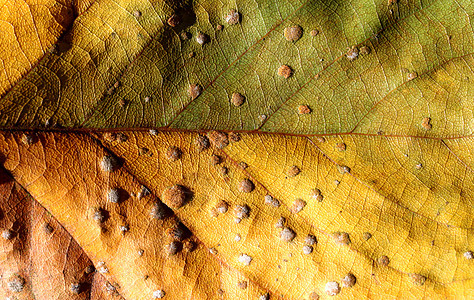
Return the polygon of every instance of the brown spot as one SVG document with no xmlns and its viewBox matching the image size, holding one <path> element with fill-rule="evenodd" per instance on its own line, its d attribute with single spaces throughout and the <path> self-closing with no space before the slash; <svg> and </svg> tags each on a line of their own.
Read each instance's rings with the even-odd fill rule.
<svg viewBox="0 0 474 300">
<path fill-rule="evenodd" d="M 244 162 L 241 162 L 238 164 L 241 169 L 245 169 L 248 168 L 248 164 Z"/>
<path fill-rule="evenodd" d="M 350 288 L 353 287 L 356 283 L 356 277 L 352 274 L 350 273 L 345 276 L 345 277 L 341 279 L 342 287 Z"/>
<path fill-rule="evenodd" d="M 417 163 L 419 164 L 415 165 L 415 168 L 419 170 L 422 169 L 423 165 L 421 163 Z"/>
<path fill-rule="evenodd" d="M 231 25 L 234 25 L 239 23 L 240 21 L 240 15 L 238 11 L 234 9 L 233 9 L 229 11 L 229 12 L 225 18 L 226 22 Z"/>
<path fill-rule="evenodd" d="M 370 54 L 371 50 L 368 46 L 362 46 L 360 49 L 359 53 L 362 55 L 365 55 Z"/>
<path fill-rule="evenodd" d="M 322 192 L 318 189 L 316 188 L 311 191 L 310 196 L 311 197 L 319 202 L 322 202 L 324 197 L 323 198 Z"/>
<path fill-rule="evenodd" d="M 409 81 L 414 79 L 418 77 L 418 74 L 415 72 L 411 72 L 407 74 L 407 78 Z"/>
<path fill-rule="evenodd" d="M 280 233 L 280 237 L 283 241 L 290 242 L 296 237 L 296 233 L 291 229 L 287 227 L 284 227 Z"/>
<path fill-rule="evenodd" d="M 127 100 L 126 100 L 122 98 L 122 99 L 119 100 L 119 104 L 121 107 L 125 107 L 128 103 Z"/>
<path fill-rule="evenodd" d="M 183 250 L 187 252 L 191 252 L 195 250 L 197 245 L 196 244 L 196 243 L 190 240 L 189 240 L 185 242 L 184 242 L 183 246 Z"/>
<path fill-rule="evenodd" d="M 169 244 L 165 246 L 165 250 L 168 254 L 169 255 L 175 255 L 181 251 L 182 249 L 182 245 L 181 243 L 177 241 L 174 241 Z"/>
<path fill-rule="evenodd" d="M 238 107 L 242 105 L 244 103 L 245 99 L 245 98 L 242 94 L 238 93 L 233 93 L 232 95 L 231 102 L 233 105 Z"/>
<path fill-rule="evenodd" d="M 182 40 L 189 40 L 192 36 L 190 32 L 184 31 L 182 32 L 181 32 L 180 36 Z"/>
<path fill-rule="evenodd" d="M 202 87 L 198 84 L 191 84 L 188 91 L 190 96 L 191 96 L 192 100 L 196 99 L 202 92 Z"/>
<path fill-rule="evenodd" d="M 341 151 L 341 152 L 346 150 L 346 144 L 344 143 L 337 143 L 335 147 L 337 149 L 335 150 Z"/>
<path fill-rule="evenodd" d="M 390 259 L 386 256 L 384 255 L 380 257 L 379 256 L 378 263 L 379 264 L 382 266 L 386 266 L 390 263 Z"/>
<path fill-rule="evenodd" d="M 388 5 L 392 5 L 397 3 L 399 1 L 397 0 L 388 0 Z"/>
<path fill-rule="evenodd" d="M 213 154 L 215 155 L 212 155 L 210 159 L 210 163 L 213 165 L 217 165 L 221 163 L 222 161 L 221 157 L 217 155 Z"/>
<path fill-rule="evenodd" d="M 228 173 L 228 168 L 224 166 L 220 168 L 219 171 L 222 175 L 227 175 Z"/>
<path fill-rule="evenodd" d="M 34 137 L 32 135 L 28 134 L 22 134 L 21 139 L 22 143 L 26 145 L 30 145 L 34 143 Z"/>
<path fill-rule="evenodd" d="M 320 298 L 319 294 L 315 293 L 317 292 L 312 292 L 309 296 L 309 300 L 319 300 Z"/>
<path fill-rule="evenodd" d="M 120 86 L 120 82 L 118 81 L 116 81 L 113 86 L 114 88 L 118 88 Z"/>
<path fill-rule="evenodd" d="M 108 142 L 114 142 L 116 139 L 116 134 L 114 133 L 109 132 L 105 132 L 103 135 L 103 139 L 107 141 Z"/>
<path fill-rule="evenodd" d="M 180 241 L 181 242 L 191 236 L 191 233 L 188 228 L 185 227 L 182 223 L 178 222 L 178 223 L 167 229 L 166 228 L 166 233 L 167 233 L 169 237 L 176 241 Z"/>
<path fill-rule="evenodd" d="M 301 26 L 297 25 L 295 26 L 288 27 L 284 29 L 284 35 L 287 41 L 291 41 L 294 42 L 300 39 L 303 33 L 303 30 Z"/>
<path fill-rule="evenodd" d="M 316 29 L 315 29 L 311 31 L 310 34 L 310 35 L 314 37 L 318 35 L 319 33 L 320 32 Z"/>
<path fill-rule="evenodd" d="M 288 78 L 293 75 L 293 70 L 287 65 L 283 65 L 278 68 L 278 75 L 284 77 L 284 78 Z"/>
<path fill-rule="evenodd" d="M 51 234 L 54 230 L 52 226 L 48 223 L 45 223 L 44 225 L 44 229 L 46 233 Z"/>
<path fill-rule="evenodd" d="M 348 233 L 344 232 L 337 232 L 333 234 L 333 237 L 337 245 L 348 245 L 351 243 L 350 238 Z"/>
<path fill-rule="evenodd" d="M 195 57 L 195 52 L 190 52 L 188 55 L 189 58 L 191 58 Z"/>
<path fill-rule="evenodd" d="M 229 205 L 226 201 L 222 200 L 221 200 L 217 203 L 216 208 L 217 212 L 223 214 L 227 212 L 229 207 Z"/>
<path fill-rule="evenodd" d="M 432 124 L 430 124 L 431 118 L 427 117 L 426 117 L 424 118 L 423 119 L 421 124 L 422 126 L 425 130 L 431 130 L 432 128 Z"/>
<path fill-rule="evenodd" d="M 141 11 L 137 10 L 133 11 L 133 16 L 136 18 L 140 18 L 142 15 Z"/>
<path fill-rule="evenodd" d="M 290 211 L 294 214 L 296 214 L 300 212 L 306 206 L 306 202 L 301 199 L 296 199 L 293 203 L 291 208 Z"/>
<path fill-rule="evenodd" d="M 226 133 L 213 130 L 207 133 L 207 136 L 212 144 L 219 149 L 222 149 L 228 145 L 229 143 L 228 135 Z"/>
<path fill-rule="evenodd" d="M 320 143 L 322 143 L 326 142 L 326 139 L 323 137 L 316 137 L 315 140 Z"/>
<path fill-rule="evenodd" d="M 294 177 L 298 175 L 302 171 L 296 166 L 294 165 L 292 166 L 288 169 L 287 174 L 290 177 Z"/>
<path fill-rule="evenodd" d="M 139 155 L 144 155 L 148 153 L 149 151 L 149 149 L 144 147 L 140 147 L 139 150 Z"/>
<path fill-rule="evenodd" d="M 239 184 L 238 189 L 240 192 L 249 193 L 253 191 L 255 187 L 253 182 L 249 179 L 243 179 Z"/>
<path fill-rule="evenodd" d="M 368 232 L 364 232 L 363 235 L 363 239 L 367 241 L 368 240 L 372 238 L 372 234 Z"/>
<path fill-rule="evenodd" d="M 223 25 L 219 24 L 216 26 L 216 30 L 218 31 L 222 31 L 224 27 Z"/>
<path fill-rule="evenodd" d="M 349 49 L 346 53 L 346 58 L 350 61 L 352 61 L 358 58 L 359 54 L 359 49 L 357 47 L 353 46 L 353 47 Z"/>
<path fill-rule="evenodd" d="M 311 113 L 311 110 L 308 105 L 300 105 L 298 108 L 298 114 L 303 115 L 303 114 L 307 114 Z"/>
<path fill-rule="evenodd" d="M 234 210 L 234 215 L 238 218 L 242 219 L 244 218 L 248 218 L 250 215 L 250 210 L 249 206 L 245 205 L 236 205 L 235 209 Z"/>
<path fill-rule="evenodd" d="M 179 25 L 181 21 L 181 19 L 178 15 L 174 14 L 167 20 L 168 25 L 172 27 L 175 27 Z"/>
<path fill-rule="evenodd" d="M 198 135 L 194 141 L 194 143 L 198 152 L 201 152 L 209 148 L 210 146 L 210 142 L 207 136 L 202 135 Z"/>
<path fill-rule="evenodd" d="M 128 139 L 128 137 L 124 134 L 120 132 L 116 134 L 117 140 L 118 142 L 123 143 L 121 142 L 126 142 Z"/>
<path fill-rule="evenodd" d="M 229 135 L 230 141 L 233 142 L 239 142 L 241 140 L 241 136 L 240 133 L 238 133 L 230 132 Z"/>
<path fill-rule="evenodd" d="M 162 194 L 162 197 L 163 201 L 173 208 L 177 209 L 183 206 L 186 202 L 187 195 L 189 192 L 183 186 L 179 185 L 175 185 L 165 189 Z"/>
<path fill-rule="evenodd" d="M 168 147 L 166 154 L 167 159 L 171 161 L 175 161 L 180 159 L 182 155 L 182 151 L 178 147 L 174 146 L 169 146 L 171 147 Z"/>
<path fill-rule="evenodd" d="M 172 213 L 169 208 L 165 206 L 162 202 L 157 202 L 153 204 L 153 205 L 150 212 L 150 216 L 155 219 L 161 220 L 164 219 L 169 216 L 173 214 Z"/>
<path fill-rule="evenodd" d="M 409 273 L 408 275 L 411 281 L 416 285 L 420 286 L 424 285 L 425 282 L 427 278 L 424 276 L 419 274 L 413 273 Z"/>
</svg>

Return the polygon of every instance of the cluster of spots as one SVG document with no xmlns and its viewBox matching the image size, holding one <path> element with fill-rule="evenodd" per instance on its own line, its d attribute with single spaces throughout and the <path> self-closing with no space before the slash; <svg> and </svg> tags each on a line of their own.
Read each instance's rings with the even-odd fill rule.
<svg viewBox="0 0 474 300">
<path fill-rule="evenodd" d="M 244 179 L 239 183 L 238 188 L 239 191 L 245 193 L 249 193 L 253 191 L 255 187 L 254 183 L 249 179 Z"/>
<path fill-rule="evenodd" d="M 326 293 L 330 296 L 335 296 L 340 293 L 341 289 L 341 288 L 338 282 L 334 281 L 331 281 L 326 283 L 325 289 Z M 356 277 L 352 274 L 350 273 L 341 279 L 342 285 L 342 287 L 346 288 L 350 288 L 354 286 L 356 283 Z"/>
<path fill-rule="evenodd" d="M 288 27 L 284 29 L 284 37 L 285 37 L 287 41 L 295 42 L 299 40 L 302 37 L 303 33 L 303 29 L 301 26 L 298 25 L 294 26 Z"/>
<path fill-rule="evenodd" d="M 181 158 L 183 153 L 182 153 L 181 149 L 175 146 L 169 146 L 166 152 L 166 156 L 168 160 L 172 161 L 176 161 L 180 159 Z"/>
<path fill-rule="evenodd" d="M 422 127 L 426 130 L 431 130 L 432 128 L 432 124 L 430 124 L 431 118 L 427 117 L 426 117 L 422 119 L 422 124 L 421 122 Z"/>
<path fill-rule="evenodd" d="M 348 233 L 344 232 L 337 232 L 333 234 L 333 238 L 337 245 L 343 246 L 348 245 L 352 242 L 351 241 Z"/>
<path fill-rule="evenodd" d="M 310 194 L 310 197 L 315 200 L 319 202 L 322 202 L 324 198 L 321 191 L 318 189 L 316 188 L 312 190 Z"/>
<path fill-rule="evenodd" d="M 303 104 L 299 106 L 298 105 L 297 112 L 298 110 L 298 114 L 303 115 L 311 113 L 311 110 L 309 106 L 307 105 L 303 105 Z"/>
<path fill-rule="evenodd" d="M 183 186 L 179 185 L 172 185 L 174 186 L 168 187 L 162 192 L 162 197 L 163 201 L 173 208 L 178 209 L 184 205 L 190 197 L 191 193 L 188 189 Z"/>
<path fill-rule="evenodd" d="M 225 132 L 221 132 L 213 130 L 207 133 L 207 136 L 209 140 L 213 146 L 219 149 L 223 149 L 224 148 L 229 144 L 229 140 L 228 136 Z"/>
<path fill-rule="evenodd" d="M 233 93 L 232 95 L 231 102 L 234 106 L 238 107 L 244 104 L 245 98 L 242 94 L 238 93 Z"/>
<path fill-rule="evenodd" d="M 25 279 L 22 277 L 16 274 L 9 278 L 9 279 L 7 283 L 8 289 L 13 292 L 18 293 L 19 293 L 24 289 L 25 285 Z"/>
<path fill-rule="evenodd" d="M 283 65 L 281 65 L 278 69 L 278 75 L 285 78 L 286 79 L 292 76 L 293 75 L 293 71 L 291 67 L 285 64 Z"/>
<path fill-rule="evenodd" d="M 293 214 L 296 214 L 303 210 L 303 209 L 306 205 L 306 202 L 303 200 L 299 198 L 294 201 L 290 210 Z"/>
<path fill-rule="evenodd" d="M 313 251 L 313 246 L 317 244 L 317 240 L 315 236 L 310 234 L 311 235 L 307 235 L 304 240 L 305 245 L 304 245 L 302 250 L 304 254 L 308 255 L 312 253 Z"/>
<path fill-rule="evenodd" d="M 264 203 L 271 206 L 275 207 L 279 207 L 280 205 L 280 201 L 277 199 L 276 199 L 270 195 L 266 195 L 264 198 Z"/>
<path fill-rule="evenodd" d="M 175 221 L 174 225 L 166 229 L 165 233 L 167 234 L 171 241 L 170 243 L 164 246 L 164 250 L 169 256 L 173 256 L 177 254 L 183 250 L 187 252 L 192 252 L 195 248 L 195 243 L 190 239 L 192 235 L 191 231 L 179 221 Z"/>
<path fill-rule="evenodd" d="M 196 99 L 202 92 L 203 90 L 202 86 L 198 84 L 191 84 L 189 87 L 188 91 L 190 96 L 192 100 Z"/>
<path fill-rule="evenodd" d="M 287 176 L 290 177 L 294 177 L 298 175 L 299 173 L 300 175 L 301 170 L 295 165 L 291 166 L 287 171 Z"/>
<path fill-rule="evenodd" d="M 425 282 L 427 278 L 425 276 L 415 273 L 409 273 L 408 275 L 413 284 L 420 286 L 424 285 Z"/>
</svg>

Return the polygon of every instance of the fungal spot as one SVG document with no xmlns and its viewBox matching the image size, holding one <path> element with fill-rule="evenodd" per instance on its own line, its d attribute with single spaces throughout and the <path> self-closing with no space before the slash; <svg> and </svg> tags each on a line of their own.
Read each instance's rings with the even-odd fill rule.
<svg viewBox="0 0 474 300">
<path fill-rule="evenodd" d="M 137 198 L 140 199 L 147 196 L 151 193 L 149 189 L 146 186 L 142 185 L 141 186 L 141 191 L 137 193 Z"/>
<path fill-rule="evenodd" d="M 230 25 L 234 25 L 239 23 L 240 21 L 240 15 L 238 11 L 234 9 L 233 9 L 229 11 L 229 12 L 225 18 L 226 22 Z"/>
<path fill-rule="evenodd" d="M 168 160 L 172 161 L 176 161 L 180 159 L 182 155 L 182 152 L 179 147 L 173 146 L 168 147 L 168 148 L 166 152 L 166 156 Z"/>
<path fill-rule="evenodd" d="M 426 117 L 424 118 L 423 119 L 421 124 L 422 126 L 425 130 L 431 130 L 432 128 L 432 124 L 430 124 L 431 118 L 427 117 Z"/>
<path fill-rule="evenodd" d="M 192 100 L 196 99 L 202 92 L 202 86 L 198 84 L 191 84 L 189 87 L 188 92 Z"/>
<path fill-rule="evenodd" d="M 276 222 L 275 227 L 278 228 L 283 228 L 285 224 L 286 220 L 284 217 L 280 217 L 278 221 Z"/>
<path fill-rule="evenodd" d="M 80 294 L 81 290 L 81 284 L 79 283 L 71 283 L 70 287 L 70 291 L 74 294 Z"/>
<path fill-rule="evenodd" d="M 136 18 L 140 18 L 142 15 L 141 11 L 137 10 L 133 11 L 133 16 Z"/>
<path fill-rule="evenodd" d="M 201 32 L 199 32 L 196 36 L 196 40 L 198 44 L 203 45 L 208 42 L 209 42 L 209 37 L 205 34 Z"/>
<path fill-rule="evenodd" d="M 12 230 L 8 229 L 6 229 L 2 231 L 2 238 L 6 240 L 10 240 L 14 238 L 15 234 Z"/>
<path fill-rule="evenodd" d="M 207 137 L 208 137 L 213 146 L 217 147 L 218 149 L 222 149 L 228 145 L 229 143 L 228 135 L 226 133 L 213 130 L 207 133 Z"/>
<path fill-rule="evenodd" d="M 165 296 L 165 292 L 162 290 L 157 290 L 155 291 L 154 291 L 152 295 L 154 299 L 160 299 L 164 297 Z"/>
<path fill-rule="evenodd" d="M 306 202 L 299 198 L 294 201 L 290 210 L 293 214 L 296 214 L 300 212 L 306 206 Z"/>
<path fill-rule="evenodd" d="M 322 202 L 324 197 L 323 198 L 322 192 L 318 189 L 316 188 L 311 191 L 310 196 L 311 197 L 315 200 L 319 202 Z"/>
<path fill-rule="evenodd" d="M 278 75 L 287 79 L 288 78 L 293 75 L 293 70 L 287 65 L 281 65 L 278 69 Z"/>
<path fill-rule="evenodd" d="M 390 264 L 390 259 L 386 256 L 384 255 L 380 257 L 379 256 L 378 263 L 379 264 L 382 266 L 388 266 L 389 262 Z"/>
<path fill-rule="evenodd" d="M 368 240 L 372 238 L 372 234 L 368 232 L 364 232 L 363 235 L 363 239 L 367 241 Z"/>
<path fill-rule="evenodd" d="M 26 145 L 30 145 L 34 143 L 34 139 L 32 135 L 27 134 L 23 134 L 21 138 L 21 141 Z"/>
<path fill-rule="evenodd" d="M 210 146 L 210 142 L 208 137 L 203 135 L 198 135 L 194 141 L 194 143 L 198 152 L 201 152 L 209 148 Z"/>
<path fill-rule="evenodd" d="M 307 235 L 304 240 L 305 244 L 310 245 L 315 245 L 317 242 L 317 240 L 315 236 L 310 234 L 311 235 Z"/>
<path fill-rule="evenodd" d="M 359 54 L 359 49 L 355 46 L 351 47 L 346 53 L 346 58 L 350 61 L 352 61 L 358 58 Z"/>
<path fill-rule="evenodd" d="M 337 143 L 335 147 L 337 149 L 335 150 L 341 151 L 341 152 L 346 150 L 346 144 L 344 143 Z"/>
<path fill-rule="evenodd" d="M 235 210 L 234 208 L 234 213 L 235 217 L 240 219 L 247 218 L 250 216 L 250 210 L 249 206 L 245 205 L 236 205 Z"/>
<path fill-rule="evenodd" d="M 242 105 L 244 103 L 245 99 L 245 98 L 242 94 L 238 93 L 233 93 L 232 95 L 231 102 L 234 106 L 238 107 Z"/>
<path fill-rule="evenodd" d="M 89 274 L 95 271 L 95 267 L 93 265 L 89 265 L 89 267 L 88 265 L 84 271 L 86 274 Z"/>
<path fill-rule="evenodd" d="M 420 169 L 422 169 L 423 165 L 420 163 L 419 163 L 415 165 L 415 168 L 419 170 Z"/>
<path fill-rule="evenodd" d="M 143 256 L 144 252 L 144 250 L 143 249 L 139 249 L 138 251 L 138 255 L 141 256 Z"/>
<path fill-rule="evenodd" d="M 245 289 L 249 286 L 248 285 L 247 281 L 239 281 L 238 283 L 238 287 L 241 289 Z"/>
<path fill-rule="evenodd" d="M 236 234 L 234 238 L 234 241 L 239 242 L 241 240 L 241 236 L 238 234 Z"/>
<path fill-rule="evenodd" d="M 253 191 L 255 187 L 254 183 L 249 179 L 244 179 L 239 183 L 238 190 L 241 192 L 245 193 L 249 193 Z"/>
<path fill-rule="evenodd" d="M 352 274 L 350 273 L 345 276 L 345 277 L 341 279 L 342 287 L 349 288 L 353 287 L 356 283 L 356 277 Z"/>
<path fill-rule="evenodd" d="M 335 241 L 337 245 L 343 246 L 344 245 L 348 245 L 351 243 L 350 238 L 348 233 L 344 232 L 337 232 L 333 234 L 334 241 Z"/>
<path fill-rule="evenodd" d="M 308 255 L 312 253 L 313 252 L 313 248 L 312 246 L 304 245 L 302 250 L 305 255 Z"/>
<path fill-rule="evenodd" d="M 177 209 L 183 206 L 187 201 L 192 196 L 190 191 L 189 191 L 184 187 L 180 185 L 175 185 L 165 189 L 162 194 L 162 197 L 163 201 L 173 208 Z"/>
<path fill-rule="evenodd" d="M 314 37 L 318 35 L 319 33 L 320 32 L 316 29 L 313 29 L 310 33 L 311 36 Z"/>
<path fill-rule="evenodd" d="M 111 188 L 113 189 L 110 189 L 107 195 L 107 200 L 112 203 L 118 203 L 120 200 L 120 190 L 116 188 Z"/>
<path fill-rule="evenodd" d="M 230 132 L 229 135 L 230 141 L 233 142 L 239 142 L 241 140 L 241 136 L 240 133 Z"/>
<path fill-rule="evenodd" d="M 297 111 L 298 109 L 298 114 L 302 115 L 311 113 L 311 110 L 308 105 L 299 105 Z"/>
<path fill-rule="evenodd" d="M 165 249 L 168 255 L 172 256 L 175 255 L 182 250 L 182 245 L 180 242 L 176 241 L 172 241 L 171 243 L 165 246 Z"/>
<path fill-rule="evenodd" d="M 269 300 L 270 298 L 269 294 L 267 293 L 259 296 L 259 300 Z"/>
<path fill-rule="evenodd" d="M 340 293 L 340 287 L 338 283 L 334 281 L 326 283 L 325 288 L 326 293 L 330 296 L 334 296 Z"/>
<path fill-rule="evenodd" d="M 467 251 L 463 253 L 463 255 L 466 259 L 470 259 L 468 260 L 474 259 L 474 255 L 472 251 Z"/>
<path fill-rule="evenodd" d="M 192 36 L 192 34 L 190 32 L 184 31 L 180 33 L 180 36 L 182 40 L 189 40 Z"/>
<path fill-rule="evenodd" d="M 129 230 L 129 226 L 127 225 L 121 225 L 120 227 L 119 225 L 119 230 L 123 233 L 128 232 Z"/>
<path fill-rule="evenodd" d="M 415 72 L 411 72 L 407 74 L 407 79 L 410 81 L 418 77 L 418 74 Z"/>
<path fill-rule="evenodd" d="M 221 157 L 217 155 L 212 155 L 210 159 L 210 163 L 213 165 L 217 165 L 221 163 L 222 161 Z"/>
<path fill-rule="evenodd" d="M 223 214 L 227 212 L 228 210 L 229 205 L 226 201 L 222 200 L 218 202 L 216 206 L 216 209 L 218 213 Z"/>
<path fill-rule="evenodd" d="M 112 156 L 108 155 L 107 155 L 103 157 L 100 163 L 101 169 L 105 172 L 112 172 L 116 169 L 118 168 L 119 164 L 117 160 L 117 159 Z"/>
<path fill-rule="evenodd" d="M 155 129 L 150 129 L 149 132 L 149 134 L 153 136 L 157 136 L 158 135 L 158 131 Z"/>
<path fill-rule="evenodd" d="M 97 271 L 102 274 L 108 273 L 109 271 L 107 267 L 105 266 L 105 262 L 101 261 L 100 260 L 97 264 Z"/>
<path fill-rule="evenodd" d="M 166 232 L 171 239 L 182 242 L 184 240 L 188 238 L 192 235 L 188 228 L 187 228 L 180 222 L 178 222 L 178 223 L 171 227 L 166 230 Z"/>
<path fill-rule="evenodd" d="M 309 296 L 309 300 L 319 300 L 320 297 L 319 294 L 315 293 L 317 292 L 312 292 Z"/>
<path fill-rule="evenodd" d="M 99 223 L 103 223 L 107 219 L 107 215 L 106 211 L 101 208 L 99 208 L 94 211 L 92 216 L 93 220 L 94 220 Z"/>
<path fill-rule="evenodd" d="M 415 273 L 409 273 L 408 275 L 413 284 L 420 286 L 424 285 L 425 281 L 426 281 L 426 277 L 422 275 Z"/>
<path fill-rule="evenodd" d="M 150 212 L 150 216 L 154 219 L 156 219 L 160 220 L 164 219 L 172 214 L 168 207 L 167 207 L 161 202 L 157 202 L 153 204 L 153 205 Z"/>
<path fill-rule="evenodd" d="M 368 46 L 362 46 L 360 49 L 359 53 L 362 55 L 365 55 L 370 54 L 371 50 Z"/>
<path fill-rule="evenodd" d="M 284 227 L 280 233 L 280 237 L 283 241 L 290 242 L 296 237 L 296 233 L 291 229 L 287 227 Z"/>
<path fill-rule="evenodd" d="M 183 250 L 187 252 L 191 252 L 195 250 L 196 246 L 195 242 L 188 240 L 189 241 L 184 242 L 183 246 Z"/>
<path fill-rule="evenodd" d="M 178 26 L 180 24 L 181 20 L 181 19 L 178 15 L 174 14 L 168 18 L 167 22 L 169 26 L 174 27 Z"/>
<path fill-rule="evenodd" d="M 244 169 L 248 168 L 248 164 L 244 162 L 241 162 L 238 164 L 240 168 L 244 170 Z"/>
<path fill-rule="evenodd" d="M 209 249 L 209 252 L 214 255 L 216 255 L 218 252 L 216 248 L 213 247 Z"/>
<path fill-rule="evenodd" d="M 340 181 L 338 180 L 334 180 L 334 183 L 336 186 L 340 184 Z"/>
<path fill-rule="evenodd" d="M 238 260 L 240 263 L 247 266 L 250 265 L 251 262 L 253 258 L 250 256 L 246 254 L 242 253 L 239 257 Z"/>
<path fill-rule="evenodd" d="M 302 171 L 296 166 L 294 165 L 292 166 L 288 169 L 287 174 L 290 177 L 294 177 L 298 175 Z"/>
<path fill-rule="evenodd" d="M 13 275 L 9 280 L 7 284 L 8 287 L 10 291 L 17 293 L 19 293 L 24 289 L 25 283 L 25 279 L 18 275 Z"/>
<path fill-rule="evenodd" d="M 274 198 L 270 195 L 266 195 L 264 199 L 265 199 L 265 204 L 275 207 L 279 207 L 280 205 L 280 201 Z"/>
<path fill-rule="evenodd" d="M 288 27 L 284 29 L 284 35 L 287 41 L 295 42 L 301 38 L 303 33 L 303 30 L 301 26 L 298 25 L 294 26 Z"/>
<path fill-rule="evenodd" d="M 218 31 L 222 31 L 224 27 L 223 25 L 219 24 L 216 26 L 216 30 Z"/>
</svg>

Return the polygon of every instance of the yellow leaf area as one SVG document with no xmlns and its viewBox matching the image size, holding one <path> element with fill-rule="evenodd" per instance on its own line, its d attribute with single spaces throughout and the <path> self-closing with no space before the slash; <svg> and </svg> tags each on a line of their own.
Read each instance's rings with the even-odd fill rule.
<svg viewBox="0 0 474 300">
<path fill-rule="evenodd" d="M 196 298 L 255 299 L 268 293 L 270 298 L 299 299 L 362 299 L 468 299 L 473 297 L 473 260 L 468 258 L 473 249 L 472 226 L 472 192 L 473 176 L 470 155 L 474 150 L 471 138 L 447 140 L 351 135 L 328 136 L 324 138 L 293 137 L 267 134 L 245 134 L 208 132 L 212 147 L 205 149 L 205 136 L 197 133 L 128 131 L 121 133 L 95 133 L 96 139 L 82 133 L 3 133 L 0 139 L 4 165 L 19 183 L 63 225 L 96 265 L 101 261 L 107 268 L 106 278 L 120 286 L 119 292 L 127 299 L 150 299 L 153 292 L 162 291 L 172 299 Z M 181 221 L 193 234 L 182 242 L 184 249 L 175 255 L 170 254 L 170 238 L 177 238 L 172 229 Z M 153 209 L 160 200 L 173 209 L 175 215 L 159 220 L 153 218 Z M 110 188 L 119 188 L 127 194 L 116 204 L 107 200 Z M 111 165 L 104 164 L 104 156 L 117 157 Z M 185 245 L 190 240 L 197 244 L 191 253 Z M 97 220 L 97 210 L 108 216 L 101 222 Z M 125 224 L 130 228 L 125 233 L 119 229 Z M 143 184 L 152 194 L 144 193 Z M 181 188 L 185 196 L 179 198 Z"/>
<path fill-rule="evenodd" d="M 2 46 L 0 49 L 0 95 L 2 95 L 8 90 L 34 66 L 35 66 L 39 59 L 44 56 L 59 37 L 74 21 L 74 12 L 73 1 L 65 0 L 41 0 L 37 1 L 25 0 L 2 0 L 0 3 L 0 43 Z M 87 2 L 82 4 L 87 7 Z"/>
</svg>

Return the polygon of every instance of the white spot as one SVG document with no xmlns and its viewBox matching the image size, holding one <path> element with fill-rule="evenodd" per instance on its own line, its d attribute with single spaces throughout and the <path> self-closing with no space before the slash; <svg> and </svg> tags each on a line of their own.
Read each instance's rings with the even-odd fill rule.
<svg viewBox="0 0 474 300">
<path fill-rule="evenodd" d="M 250 214 L 250 208 L 246 205 L 237 205 L 235 208 L 234 213 L 236 217 L 241 219 L 244 218 L 248 218 Z"/>
<path fill-rule="evenodd" d="M 327 294 L 331 296 L 335 296 L 335 295 L 339 294 L 340 290 L 339 284 L 337 282 L 333 281 L 332 282 L 328 282 L 325 286 L 325 290 Z"/>
<path fill-rule="evenodd" d="M 158 131 L 155 129 L 150 129 L 149 132 L 149 134 L 153 136 L 157 136 L 158 135 Z"/>
<path fill-rule="evenodd" d="M 275 225 L 276 228 L 283 228 L 286 220 L 284 217 L 280 217 L 280 218 Z"/>
<path fill-rule="evenodd" d="M 147 104 L 150 100 L 150 97 L 148 96 L 147 95 L 144 99 L 144 100 Z"/>
<path fill-rule="evenodd" d="M 241 263 L 247 266 L 250 265 L 251 261 L 252 261 L 252 257 L 246 254 L 241 254 L 238 259 L 240 263 Z"/>
<path fill-rule="evenodd" d="M 228 14 L 225 19 L 228 24 L 233 25 L 238 24 L 240 20 L 240 16 L 238 12 L 234 9 L 232 9 Z"/>
<path fill-rule="evenodd" d="M 120 199 L 120 192 L 117 188 L 114 188 L 110 189 L 107 196 L 107 200 L 110 202 L 114 203 L 118 203 Z"/>
<path fill-rule="evenodd" d="M 209 252 L 214 255 L 216 255 L 218 253 L 217 249 L 216 249 L 213 247 L 209 249 Z"/>
<path fill-rule="evenodd" d="M 107 155 L 103 157 L 100 164 L 101 165 L 101 169 L 106 172 L 110 172 L 114 171 L 118 164 L 117 160 L 114 157 Z"/>
<path fill-rule="evenodd" d="M 304 240 L 307 245 L 313 245 L 317 243 L 316 237 L 313 235 L 309 235 L 305 237 L 305 240 Z"/>
<path fill-rule="evenodd" d="M 160 299 L 164 297 L 165 296 L 165 292 L 162 290 L 157 290 L 153 292 L 153 298 L 156 299 Z"/>
<path fill-rule="evenodd" d="M 97 268 L 96 268 L 98 272 L 104 274 L 109 272 L 107 267 L 105 266 L 105 262 L 101 261 L 100 260 L 97 264 Z"/>
<path fill-rule="evenodd" d="M 474 259 L 474 255 L 472 251 L 467 251 L 463 253 L 463 256 L 467 259 Z"/>
<path fill-rule="evenodd" d="M 266 195 L 265 198 L 265 204 L 270 205 L 274 207 L 279 207 L 280 205 L 280 201 L 274 198 L 270 195 Z"/>
<path fill-rule="evenodd" d="M 127 225 L 123 225 L 121 226 L 120 227 L 120 231 L 125 232 L 129 231 L 129 227 Z"/>
<path fill-rule="evenodd" d="M 241 240 L 241 236 L 238 234 L 236 234 L 234 238 L 235 241 L 238 242 Z"/>
<path fill-rule="evenodd" d="M 17 275 L 15 276 L 14 276 L 8 281 L 7 285 L 9 289 L 13 292 L 20 293 L 23 289 L 25 284 L 25 280 L 21 277 Z"/>
<path fill-rule="evenodd" d="M 296 235 L 294 231 L 291 229 L 287 227 L 285 227 L 280 233 L 280 237 L 283 241 L 290 242 L 294 239 Z"/>
<path fill-rule="evenodd" d="M 313 247 L 311 246 L 306 245 L 302 247 L 304 248 L 302 249 L 304 254 L 308 255 L 313 252 Z"/>
<path fill-rule="evenodd" d="M 208 38 L 204 33 L 200 32 L 199 32 L 196 37 L 196 41 L 201 45 L 206 44 L 204 43 L 208 42 Z"/>
<path fill-rule="evenodd" d="M 268 293 L 262 295 L 260 295 L 259 300 L 269 300 L 270 298 Z"/>
<path fill-rule="evenodd" d="M 352 274 L 348 273 L 341 281 L 342 283 L 342 287 L 346 287 L 345 288 L 349 287 L 353 287 L 355 285 L 356 281 L 356 277 Z"/>
<path fill-rule="evenodd" d="M 235 218 L 234 221 L 237 225 L 238 224 L 243 220 L 240 218 Z"/>
<path fill-rule="evenodd" d="M 12 231 L 8 229 L 7 229 L 2 232 L 2 236 L 5 240 L 9 240 L 13 238 L 14 234 L 13 231 Z"/>
</svg>

